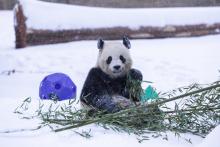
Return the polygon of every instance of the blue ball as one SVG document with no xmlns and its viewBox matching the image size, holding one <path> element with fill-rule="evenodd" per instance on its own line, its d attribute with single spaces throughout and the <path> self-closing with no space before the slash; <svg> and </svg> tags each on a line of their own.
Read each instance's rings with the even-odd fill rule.
<svg viewBox="0 0 220 147">
<path fill-rule="evenodd" d="M 51 74 L 45 77 L 41 82 L 39 90 L 39 95 L 41 99 L 57 100 L 60 101 L 68 99 L 72 99 L 76 98 L 76 91 L 77 87 L 76 86 L 70 78 L 70 77 L 65 74 L 61 73 L 53 73 L 55 74 Z"/>
</svg>

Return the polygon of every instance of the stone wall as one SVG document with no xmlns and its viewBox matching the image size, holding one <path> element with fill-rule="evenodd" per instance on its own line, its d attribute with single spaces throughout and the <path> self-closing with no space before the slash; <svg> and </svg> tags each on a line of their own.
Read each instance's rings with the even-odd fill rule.
<svg viewBox="0 0 220 147">
<path fill-rule="evenodd" d="M 42 0 L 44 1 L 55 2 L 71 4 L 84 5 L 91 6 L 110 7 L 117 7 L 128 8 L 135 7 L 133 8 L 154 7 L 181 7 L 208 6 L 220 6 L 220 0 Z M 0 0 L 0 9 L 12 9 L 14 4 L 16 0 Z"/>
</svg>

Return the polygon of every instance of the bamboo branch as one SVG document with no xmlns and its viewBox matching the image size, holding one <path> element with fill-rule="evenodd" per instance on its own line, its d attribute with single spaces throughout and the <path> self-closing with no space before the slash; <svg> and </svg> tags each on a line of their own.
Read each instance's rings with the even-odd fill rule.
<svg viewBox="0 0 220 147">
<path fill-rule="evenodd" d="M 107 114 L 103 117 L 94 119 L 93 120 L 89 120 L 86 122 L 80 123 L 82 124 L 72 125 L 67 127 L 61 128 L 55 130 L 53 131 L 58 132 L 66 130 L 80 127 L 85 126 L 90 124 L 99 122 L 104 120 L 106 121 L 115 117 L 120 116 L 123 114 L 130 112 L 133 112 L 131 111 L 136 110 L 144 108 L 148 108 L 156 106 L 172 101 L 182 98 L 198 93 L 213 89 L 220 87 L 220 84 L 216 84 L 216 85 L 211 86 L 197 90 L 180 95 L 172 98 L 157 102 L 152 103 L 150 104 L 138 106 L 123 110 L 120 111 L 112 114 Z M 192 109 L 190 110 L 179 110 L 182 111 L 191 111 L 196 109 Z M 175 111 L 171 111 L 168 113 L 172 113 Z"/>
</svg>

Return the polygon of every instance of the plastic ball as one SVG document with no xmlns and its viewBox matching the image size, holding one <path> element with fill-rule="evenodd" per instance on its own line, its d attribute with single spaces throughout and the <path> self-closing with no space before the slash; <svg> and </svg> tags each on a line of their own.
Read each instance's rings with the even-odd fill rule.
<svg viewBox="0 0 220 147">
<path fill-rule="evenodd" d="M 39 91 L 39 95 L 41 99 L 56 100 L 60 101 L 68 99 L 72 99 L 76 98 L 76 91 L 77 87 L 76 86 L 70 78 L 70 77 L 65 74 L 61 73 L 55 73 L 47 76 L 41 81 Z"/>
</svg>

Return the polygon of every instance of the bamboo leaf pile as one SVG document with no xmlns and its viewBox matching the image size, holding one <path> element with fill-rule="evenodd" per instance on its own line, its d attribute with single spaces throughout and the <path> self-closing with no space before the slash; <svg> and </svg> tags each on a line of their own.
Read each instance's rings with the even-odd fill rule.
<svg viewBox="0 0 220 147">
<path fill-rule="evenodd" d="M 74 108 L 77 102 L 69 100 L 68 104 L 60 105 L 56 102 L 51 103 L 50 106 L 45 106 L 43 102 L 39 102 L 39 107 L 32 116 L 24 116 L 25 119 L 39 118 L 41 122 L 37 129 L 48 126 L 55 132 L 59 132 L 69 130 L 71 130 L 92 124 L 96 124 L 106 129 L 111 129 L 120 132 L 132 133 L 142 137 L 141 141 L 150 139 L 145 134 L 154 134 L 151 136 L 157 137 L 168 131 L 174 132 L 175 134 L 186 133 L 190 133 L 204 137 L 215 127 L 220 124 L 220 81 L 218 81 L 208 85 L 204 85 L 194 84 L 189 86 L 178 88 L 168 92 L 159 94 L 160 98 L 139 104 L 112 114 L 108 114 L 102 111 L 94 111 Z M 23 116 L 28 109 L 28 106 L 31 102 L 31 98 L 27 98 L 14 112 Z M 90 132 L 83 132 L 78 134 L 87 138 L 91 137 Z M 169 105 L 172 104 L 172 107 Z"/>
</svg>

